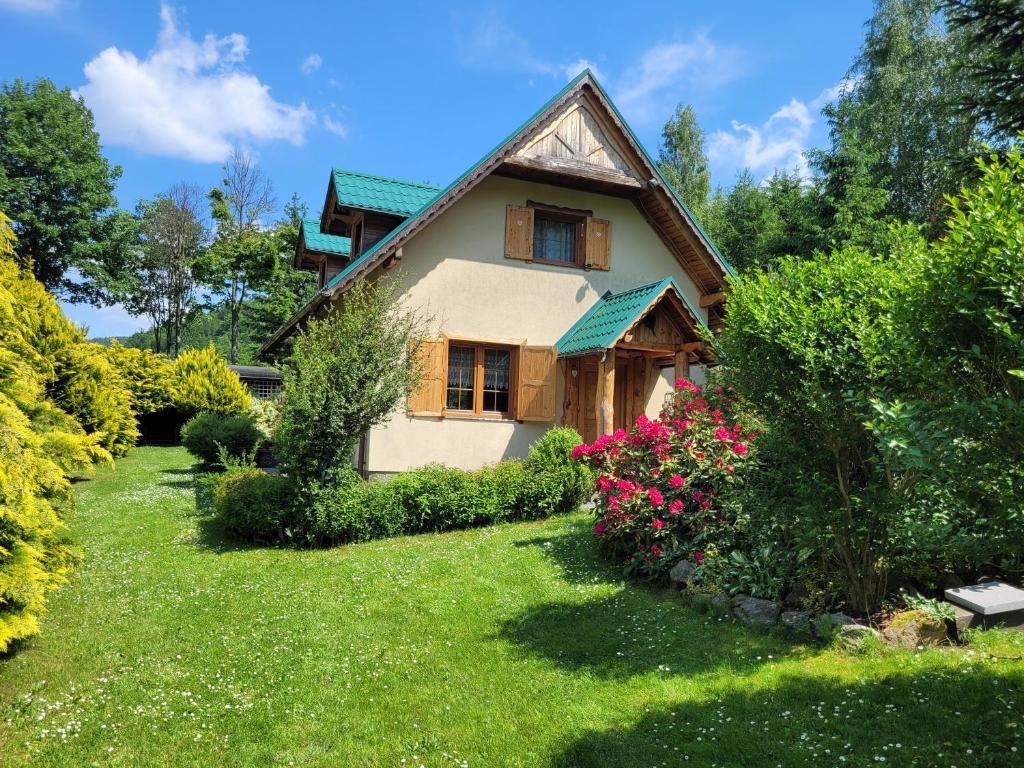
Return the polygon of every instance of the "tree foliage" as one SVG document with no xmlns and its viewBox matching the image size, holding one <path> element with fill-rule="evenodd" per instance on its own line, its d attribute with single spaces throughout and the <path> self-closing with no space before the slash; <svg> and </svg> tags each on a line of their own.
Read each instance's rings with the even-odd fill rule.
<svg viewBox="0 0 1024 768">
<path fill-rule="evenodd" d="M 120 276 L 132 241 L 130 219 L 110 212 L 116 203 L 112 190 L 122 171 L 103 157 L 90 110 L 67 89 L 59 89 L 47 79 L 28 84 L 19 79 L 0 88 L 0 207 L 12 220 L 17 239 L 15 250 L 18 263 L 30 270 L 50 290 L 74 301 L 104 302 L 109 299 L 108 284 Z"/>
<path fill-rule="evenodd" d="M 340 306 L 332 309 L 323 319 L 311 320 L 295 341 L 293 355 L 285 369 L 285 393 L 280 422 L 275 438 L 275 454 L 286 472 L 318 483 L 350 464 L 357 441 L 372 427 L 385 422 L 418 381 L 421 372 L 416 352 L 425 326 L 422 317 L 396 302 L 394 284 L 389 280 L 370 284 L 360 280 L 346 291 Z"/>
<path fill-rule="evenodd" d="M 680 104 L 663 128 L 662 141 L 658 165 L 667 182 L 674 188 L 691 212 L 700 217 L 706 207 L 710 190 L 710 174 L 707 157 L 704 150 L 704 133 L 697 121 L 696 114 L 692 106 Z"/>
<path fill-rule="evenodd" d="M 996 133 L 1012 136 L 1024 130 L 1024 6 L 1017 0 L 942 0 L 949 27 L 962 35 L 970 55 L 960 58 L 957 64 L 958 72 L 967 78 L 972 87 L 964 93 L 959 106 L 973 113 Z"/>
<path fill-rule="evenodd" d="M 981 135 L 977 117 L 956 107 L 966 101 L 971 88 L 956 63 L 969 55 L 962 34 L 945 32 L 937 18 L 937 0 L 877 0 L 861 52 L 850 69 L 837 101 L 823 109 L 831 129 L 831 147 L 813 155 L 816 168 L 825 175 L 837 218 L 849 217 L 844 226 L 854 227 L 858 219 L 883 214 L 928 227 L 933 236 L 941 232 L 944 195 L 956 192 L 970 173 L 970 159 L 978 152 Z M 875 198 L 874 190 L 885 190 L 885 201 Z M 863 237 L 842 239 L 866 246 Z"/>
</svg>

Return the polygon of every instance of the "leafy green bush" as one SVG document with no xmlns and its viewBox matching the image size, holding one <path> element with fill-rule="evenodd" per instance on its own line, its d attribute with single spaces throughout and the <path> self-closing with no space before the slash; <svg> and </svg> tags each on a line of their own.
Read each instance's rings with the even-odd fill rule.
<svg viewBox="0 0 1024 768">
<path fill-rule="evenodd" d="M 540 440 L 526 461 L 508 460 L 472 472 L 438 465 L 430 465 L 400 474 L 389 480 L 362 481 L 348 465 L 331 473 L 331 483 L 303 482 L 295 498 L 292 516 L 286 516 L 288 529 L 279 531 L 277 538 L 304 545 L 324 546 L 404 534 L 450 530 L 511 520 L 538 518 L 575 509 L 589 493 L 589 470 L 582 470 L 568 454 L 580 438 L 573 430 L 556 429 Z M 243 538 L 253 538 L 236 527 L 231 530 Z M 277 512 L 264 514 L 260 519 L 276 516 Z"/>
<path fill-rule="evenodd" d="M 240 459 L 248 455 L 252 455 L 264 439 L 254 419 L 248 415 L 227 415 L 209 412 L 202 412 L 193 417 L 183 426 L 181 436 L 184 447 L 206 467 L 218 466 L 221 448 L 232 458 Z"/>
<path fill-rule="evenodd" d="M 423 326 L 417 315 L 403 308 L 395 298 L 393 278 L 370 284 L 360 280 L 346 291 L 344 302 L 321 319 L 311 321 L 295 339 L 293 355 L 284 371 L 285 384 L 281 418 L 275 434 L 274 451 L 284 472 L 319 483 L 348 463 L 358 440 L 372 427 L 386 421 L 411 388 L 418 384 L 420 372 L 416 353 Z"/>
<path fill-rule="evenodd" d="M 293 481 L 287 477 L 268 474 L 255 467 L 233 468 L 217 476 L 213 482 L 212 501 L 215 518 L 227 534 L 250 541 L 267 543 L 287 541 L 294 509 L 295 490 Z"/>
<path fill-rule="evenodd" d="M 186 349 L 176 359 L 174 365 L 174 393 L 176 407 L 191 412 L 208 411 L 225 414 L 243 414 L 249 409 L 251 402 L 250 394 L 237 375 L 233 372 L 211 344 L 203 350 Z"/>
</svg>

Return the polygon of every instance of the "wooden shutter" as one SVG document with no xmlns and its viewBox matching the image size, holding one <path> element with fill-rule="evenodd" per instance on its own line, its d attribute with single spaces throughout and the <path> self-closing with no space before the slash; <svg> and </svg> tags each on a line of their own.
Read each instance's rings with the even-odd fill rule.
<svg viewBox="0 0 1024 768">
<path fill-rule="evenodd" d="M 607 220 L 588 218 L 586 224 L 586 253 L 585 266 L 592 268 L 606 271 L 610 269 L 611 239 L 611 223 Z"/>
<path fill-rule="evenodd" d="M 555 378 L 557 355 L 555 347 L 531 346 L 523 346 L 519 348 L 518 375 L 518 388 L 516 402 L 516 419 L 526 421 L 555 421 Z"/>
<path fill-rule="evenodd" d="M 446 345 L 443 339 L 430 338 L 422 340 L 417 351 L 418 359 L 422 366 L 422 375 L 419 384 L 410 394 L 408 400 L 408 414 L 415 416 L 441 416 L 443 412 L 446 374 Z"/>
<path fill-rule="evenodd" d="M 505 257 L 523 260 L 532 260 L 533 254 L 534 212 L 532 208 L 512 205 L 507 205 L 506 216 L 505 251 Z"/>
</svg>

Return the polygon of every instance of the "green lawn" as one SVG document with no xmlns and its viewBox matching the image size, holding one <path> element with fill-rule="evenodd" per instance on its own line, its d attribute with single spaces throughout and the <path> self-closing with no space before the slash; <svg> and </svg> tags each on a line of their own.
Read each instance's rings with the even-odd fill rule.
<svg viewBox="0 0 1024 768">
<path fill-rule="evenodd" d="M 844 765 L 1024 766 L 1024 662 L 990 657 L 978 650 L 854 656 L 803 645 L 698 614 L 677 600 L 628 583 L 594 558 L 587 515 L 446 534 L 403 538 L 318 552 L 236 547 L 219 540 L 196 520 L 188 457 L 181 449 L 142 449 L 78 486 L 80 510 L 71 528 L 86 557 L 71 583 L 52 595 L 42 635 L 0 662 L 0 761 L 5 765 L 641 766 Z M 1024 643 L 993 633 L 999 656 L 1020 655 Z"/>
</svg>

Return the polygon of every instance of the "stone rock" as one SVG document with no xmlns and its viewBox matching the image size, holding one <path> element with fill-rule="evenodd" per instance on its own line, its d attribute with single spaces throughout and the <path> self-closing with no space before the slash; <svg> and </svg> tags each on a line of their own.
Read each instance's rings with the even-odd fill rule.
<svg viewBox="0 0 1024 768">
<path fill-rule="evenodd" d="M 784 604 L 789 607 L 796 608 L 802 605 L 804 600 L 808 595 L 808 591 L 805 585 L 801 583 L 797 583 L 784 597 Z"/>
<path fill-rule="evenodd" d="M 682 590 L 684 597 L 689 600 L 691 604 L 708 612 L 716 616 L 721 616 L 727 614 L 731 606 L 731 599 L 727 594 L 720 592 L 713 593 L 703 591 L 698 587 L 693 589 Z"/>
<path fill-rule="evenodd" d="M 696 565 L 690 561 L 686 560 L 680 560 L 669 572 L 669 577 L 673 584 L 687 585 L 696 575 Z"/>
<path fill-rule="evenodd" d="M 782 608 L 778 602 L 744 595 L 737 595 L 733 602 L 733 612 L 735 616 L 745 623 L 762 625 L 775 623 Z"/>
<path fill-rule="evenodd" d="M 850 650 L 859 650 L 869 638 L 880 638 L 881 634 L 875 629 L 869 626 L 854 623 L 850 624 L 844 624 L 839 627 L 838 638 L 842 646 Z"/>
<path fill-rule="evenodd" d="M 922 610 L 909 610 L 895 614 L 883 633 L 883 637 L 889 644 L 911 650 L 915 650 L 921 647 L 935 646 L 947 641 L 948 637 L 945 622 L 931 617 Z"/>
<path fill-rule="evenodd" d="M 830 614 L 831 622 L 834 627 L 838 627 L 857 624 L 856 620 L 846 614 L 841 612 L 839 612 Z"/>
<path fill-rule="evenodd" d="M 953 628 L 957 641 L 964 642 L 964 632 L 971 627 L 976 617 L 975 613 L 959 606 L 953 606 L 955 616 L 953 622 Z"/>
<path fill-rule="evenodd" d="M 779 619 L 781 624 L 795 631 L 806 633 L 811 631 L 811 612 L 798 610 L 783 611 Z"/>
</svg>

